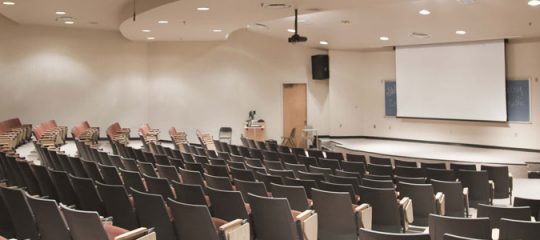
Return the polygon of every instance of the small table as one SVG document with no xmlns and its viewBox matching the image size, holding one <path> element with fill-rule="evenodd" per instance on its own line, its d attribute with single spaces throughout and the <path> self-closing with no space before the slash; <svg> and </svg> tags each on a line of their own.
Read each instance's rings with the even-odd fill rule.
<svg viewBox="0 0 540 240">
<path fill-rule="evenodd" d="M 303 130 L 304 136 L 306 140 L 306 148 L 309 148 L 311 140 L 314 138 L 316 142 L 316 149 L 319 150 L 320 148 L 318 138 L 318 129 L 310 128 L 304 128 Z"/>
</svg>

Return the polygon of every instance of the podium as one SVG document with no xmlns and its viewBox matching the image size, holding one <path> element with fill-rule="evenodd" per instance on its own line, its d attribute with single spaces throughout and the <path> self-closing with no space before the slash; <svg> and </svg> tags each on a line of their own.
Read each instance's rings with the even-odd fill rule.
<svg viewBox="0 0 540 240">
<path fill-rule="evenodd" d="M 266 139 L 265 130 L 265 124 L 263 123 L 258 123 L 258 124 L 250 126 L 247 126 L 247 124 L 244 128 L 244 137 L 248 139 L 251 139 L 257 141 L 263 141 L 263 143 Z"/>
</svg>

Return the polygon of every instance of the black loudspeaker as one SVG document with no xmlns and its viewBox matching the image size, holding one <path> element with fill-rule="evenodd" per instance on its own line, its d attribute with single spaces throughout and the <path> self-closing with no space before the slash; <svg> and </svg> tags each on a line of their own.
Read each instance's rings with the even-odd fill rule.
<svg viewBox="0 0 540 240">
<path fill-rule="evenodd" d="M 329 79 L 329 56 L 327 55 L 315 55 L 311 57 L 312 65 L 312 78 L 315 80 L 325 80 Z"/>
</svg>

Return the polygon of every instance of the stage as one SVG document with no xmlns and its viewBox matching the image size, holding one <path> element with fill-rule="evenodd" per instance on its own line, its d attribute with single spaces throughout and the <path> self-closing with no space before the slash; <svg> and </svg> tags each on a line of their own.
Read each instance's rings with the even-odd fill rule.
<svg viewBox="0 0 540 240">
<path fill-rule="evenodd" d="M 514 150 L 468 146 L 455 144 L 450 144 L 428 143 L 407 141 L 364 138 L 331 139 L 330 138 L 321 139 L 323 145 L 330 146 L 333 150 L 341 152 L 363 154 L 371 156 L 384 156 L 402 160 L 416 160 L 422 162 L 442 162 L 473 163 L 478 165 L 485 164 L 508 165 L 512 174 L 517 178 L 527 178 L 527 164 L 536 164 L 540 165 L 540 152 Z"/>
</svg>

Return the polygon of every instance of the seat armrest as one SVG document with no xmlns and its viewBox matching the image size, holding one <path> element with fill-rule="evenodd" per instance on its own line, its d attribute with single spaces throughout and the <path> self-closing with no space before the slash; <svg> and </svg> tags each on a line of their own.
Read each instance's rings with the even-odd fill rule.
<svg viewBox="0 0 540 240">
<path fill-rule="evenodd" d="M 368 204 L 361 204 L 361 205 L 355 208 L 354 211 L 357 223 L 357 228 L 373 229 L 372 228 L 372 217 L 373 211 L 372 207 Z"/>
<path fill-rule="evenodd" d="M 490 180 L 489 179 L 490 190 L 489 188 L 490 192 L 490 203 L 493 204 L 494 193 L 495 189 L 495 185 L 494 181 Z"/>
<path fill-rule="evenodd" d="M 437 192 L 435 196 L 436 205 L 437 209 L 437 213 L 444 216 L 445 214 L 445 197 L 444 193 L 440 192 Z"/>
<path fill-rule="evenodd" d="M 470 205 L 469 200 L 469 188 L 465 187 L 464 189 L 463 187 L 463 196 L 466 215 L 468 218 L 469 214 L 469 209 Z"/>
<path fill-rule="evenodd" d="M 510 190 L 509 188 L 510 193 L 512 193 L 513 187 L 513 176 L 510 172 L 509 175 L 509 182 Z"/>
<path fill-rule="evenodd" d="M 531 222 L 536 222 L 536 220 L 534 216 L 531 216 Z"/>
<path fill-rule="evenodd" d="M 402 222 L 403 232 L 406 232 L 410 223 L 412 223 L 414 220 L 413 207 L 411 198 L 405 197 L 401 199 L 399 203 L 401 212 Z"/>
<path fill-rule="evenodd" d="M 142 227 L 125 233 L 118 236 L 113 239 L 116 240 L 125 240 L 146 239 L 144 240 L 156 239 L 155 236 L 155 232 L 149 232 L 147 228 Z M 147 236 L 153 236 L 153 238 L 147 238 Z"/>
<path fill-rule="evenodd" d="M 248 221 L 240 219 L 236 219 L 236 220 L 230 222 L 219 227 L 219 230 L 220 234 L 222 240 L 250 240 L 250 225 Z"/>
<path fill-rule="evenodd" d="M 295 220 L 298 232 L 300 239 L 307 240 L 317 240 L 318 232 L 318 217 L 317 213 L 313 210 L 307 210 L 296 216 Z"/>
</svg>

